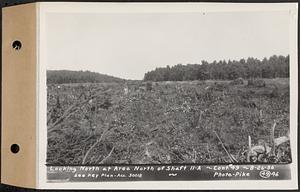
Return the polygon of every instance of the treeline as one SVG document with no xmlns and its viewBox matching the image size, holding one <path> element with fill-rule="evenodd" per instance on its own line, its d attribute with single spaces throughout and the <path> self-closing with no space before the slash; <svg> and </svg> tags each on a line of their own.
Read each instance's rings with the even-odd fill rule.
<svg viewBox="0 0 300 192">
<path fill-rule="evenodd" d="M 278 56 L 274 55 L 269 58 L 265 58 L 261 60 L 250 57 L 247 59 L 242 59 L 238 61 L 233 60 L 233 61 L 230 60 L 226 62 L 225 60 L 221 61 L 215 61 L 211 63 L 204 61 L 200 64 L 189 64 L 185 65 L 179 64 L 171 67 L 169 66 L 161 68 L 156 68 L 155 70 L 148 72 L 144 75 L 144 81 L 175 81 L 198 80 L 206 80 L 210 79 L 219 80 L 232 80 L 240 77 L 245 79 L 254 78 L 266 78 L 289 77 L 289 56 Z"/>
<path fill-rule="evenodd" d="M 60 70 L 47 70 L 47 84 L 53 84 L 82 83 L 92 83 L 111 82 L 120 82 L 125 81 L 122 79 L 107 75 L 94 72 L 86 71 L 78 71 Z"/>
</svg>

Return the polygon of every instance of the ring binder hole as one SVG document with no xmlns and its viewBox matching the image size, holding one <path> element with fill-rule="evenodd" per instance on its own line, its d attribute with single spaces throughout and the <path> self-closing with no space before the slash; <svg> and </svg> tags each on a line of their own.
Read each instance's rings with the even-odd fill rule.
<svg viewBox="0 0 300 192">
<path fill-rule="evenodd" d="M 19 145 L 15 144 L 12 144 L 11 147 L 11 152 L 14 153 L 18 153 L 20 149 Z"/>
<path fill-rule="evenodd" d="M 15 40 L 12 45 L 13 49 L 18 50 L 20 50 L 22 46 L 22 44 L 19 40 Z"/>
</svg>

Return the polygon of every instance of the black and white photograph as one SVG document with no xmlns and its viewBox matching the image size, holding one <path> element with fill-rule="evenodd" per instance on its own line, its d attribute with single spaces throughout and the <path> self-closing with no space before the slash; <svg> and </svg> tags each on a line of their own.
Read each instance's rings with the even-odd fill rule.
<svg viewBox="0 0 300 192">
<path fill-rule="evenodd" d="M 98 12 L 91 8 L 90 12 L 83 11 L 47 12 L 44 17 L 46 19 L 44 39 L 45 51 L 44 57 L 46 72 L 47 114 L 47 140 L 46 163 L 50 172 L 53 167 L 66 166 L 132 166 L 155 165 L 174 166 L 174 170 L 180 170 L 179 166 L 208 165 L 290 165 L 297 157 L 292 155 L 291 132 L 290 120 L 291 114 L 291 67 L 298 64 L 291 62 L 291 12 L 287 9 L 264 10 L 232 9 L 210 11 L 205 9 L 186 11 L 164 11 L 165 8 L 138 10 L 131 11 L 106 11 Z"/>
</svg>

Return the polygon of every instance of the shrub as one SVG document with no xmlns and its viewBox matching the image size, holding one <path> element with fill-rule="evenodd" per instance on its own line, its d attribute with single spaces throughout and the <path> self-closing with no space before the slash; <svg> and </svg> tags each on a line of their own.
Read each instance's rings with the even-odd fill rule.
<svg viewBox="0 0 300 192">
<path fill-rule="evenodd" d="M 270 97 L 275 98 L 279 97 L 280 96 L 280 92 L 278 87 L 275 85 L 274 86 L 270 94 Z"/>
<path fill-rule="evenodd" d="M 259 87 L 265 87 L 266 85 L 265 81 L 261 79 L 249 79 L 248 82 L 248 86 Z"/>
<path fill-rule="evenodd" d="M 238 78 L 230 82 L 231 85 L 240 85 L 244 84 L 244 82 L 242 78 Z"/>
<path fill-rule="evenodd" d="M 147 91 L 151 91 L 152 89 L 152 82 L 147 82 L 146 85 L 146 89 Z"/>
</svg>

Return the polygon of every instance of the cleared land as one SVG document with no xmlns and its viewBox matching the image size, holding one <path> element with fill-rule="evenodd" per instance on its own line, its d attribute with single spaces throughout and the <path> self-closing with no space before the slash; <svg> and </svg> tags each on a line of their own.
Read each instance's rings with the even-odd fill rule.
<svg viewBox="0 0 300 192">
<path fill-rule="evenodd" d="M 209 163 L 291 163 L 290 145 L 288 140 L 289 130 L 289 79 L 277 79 L 265 79 L 266 86 L 249 86 L 245 80 L 243 84 L 223 81 L 156 82 L 126 81 L 117 83 L 51 84 L 47 86 L 48 147 L 47 154 L 47 164 L 129 164 Z"/>
</svg>

